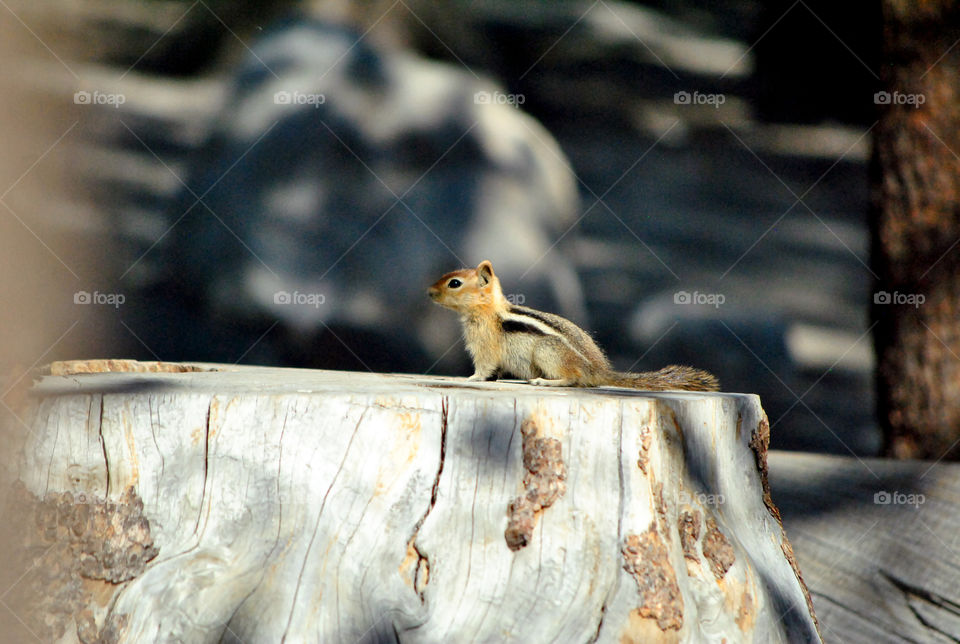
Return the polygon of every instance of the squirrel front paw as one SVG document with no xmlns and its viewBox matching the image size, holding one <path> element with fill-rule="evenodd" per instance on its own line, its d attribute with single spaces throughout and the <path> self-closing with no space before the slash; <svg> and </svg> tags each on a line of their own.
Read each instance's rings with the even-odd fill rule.
<svg viewBox="0 0 960 644">
<path fill-rule="evenodd" d="M 495 368 L 485 371 L 478 370 L 466 380 L 470 381 L 489 381 L 496 380 L 498 375 L 498 370 Z"/>
</svg>

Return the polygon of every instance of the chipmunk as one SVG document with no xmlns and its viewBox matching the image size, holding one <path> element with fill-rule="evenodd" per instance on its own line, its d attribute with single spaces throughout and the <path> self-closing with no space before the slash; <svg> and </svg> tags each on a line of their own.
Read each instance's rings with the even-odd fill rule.
<svg viewBox="0 0 960 644">
<path fill-rule="evenodd" d="M 435 303 L 458 312 L 460 316 L 467 348 L 476 370 L 467 380 L 493 380 L 505 372 L 539 386 L 570 386 L 581 387 L 614 386 L 655 391 L 677 390 L 700 391 L 717 391 L 720 384 L 712 374 L 695 368 L 671 365 L 654 372 L 628 373 L 614 371 L 608 359 L 588 333 L 563 317 L 512 304 L 506 298 L 490 261 L 483 261 L 474 269 L 463 269 L 446 274 L 428 288 L 428 295 Z"/>
</svg>

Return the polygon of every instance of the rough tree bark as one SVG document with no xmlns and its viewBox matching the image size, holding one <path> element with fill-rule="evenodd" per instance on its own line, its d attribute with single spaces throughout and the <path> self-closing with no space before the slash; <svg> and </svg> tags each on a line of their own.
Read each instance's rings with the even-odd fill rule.
<svg viewBox="0 0 960 644">
<path fill-rule="evenodd" d="M 875 340 L 878 359 L 878 413 L 885 432 L 886 454 L 900 458 L 960 459 L 960 231 L 960 46 L 960 3 L 950 0 L 917 3 L 906 0 L 884 0 L 884 63 L 881 68 L 884 91 L 876 96 L 882 112 L 876 131 L 873 165 L 874 216 L 871 220 L 875 271 L 879 278 L 874 295 Z"/>
<path fill-rule="evenodd" d="M 770 428 L 756 396 L 542 388 L 506 383 L 466 383 L 463 379 L 245 367 L 192 372 L 183 365 L 59 363 L 37 384 L 23 417 L 31 431 L 15 476 L 29 552 L 22 587 L 36 591 L 11 605 L 41 639 L 70 641 L 311 642 L 600 642 L 756 641 L 820 642 L 812 606 L 768 490 L 765 462 Z"/>
</svg>

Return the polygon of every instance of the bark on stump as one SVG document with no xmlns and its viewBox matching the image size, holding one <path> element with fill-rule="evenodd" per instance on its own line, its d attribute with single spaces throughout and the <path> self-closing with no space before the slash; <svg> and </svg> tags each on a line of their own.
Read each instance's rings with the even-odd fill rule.
<svg viewBox="0 0 960 644">
<path fill-rule="evenodd" d="M 59 363 L 34 386 L 22 417 L 31 430 L 15 472 L 19 502 L 32 508 L 26 541 L 40 551 L 33 569 L 49 571 L 44 557 L 55 551 L 61 563 L 39 581 L 22 584 L 58 598 L 56 604 L 13 606 L 27 625 L 44 619 L 44 634 L 92 641 L 289 642 L 697 641 L 820 642 L 815 616 L 766 483 L 767 420 L 756 396 L 739 394 L 642 393 L 611 389 L 559 389 L 507 383 L 467 383 L 464 379 L 266 368 L 114 363 Z"/>
</svg>

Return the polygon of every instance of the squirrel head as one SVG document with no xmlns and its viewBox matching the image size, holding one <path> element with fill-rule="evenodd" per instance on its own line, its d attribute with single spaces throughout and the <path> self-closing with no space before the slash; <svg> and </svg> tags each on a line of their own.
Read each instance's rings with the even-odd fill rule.
<svg viewBox="0 0 960 644">
<path fill-rule="evenodd" d="M 461 313 L 479 315 L 494 312 L 504 301 L 499 281 L 489 260 L 484 260 L 474 269 L 462 269 L 445 274 L 428 289 L 428 295 L 435 303 Z"/>
</svg>

